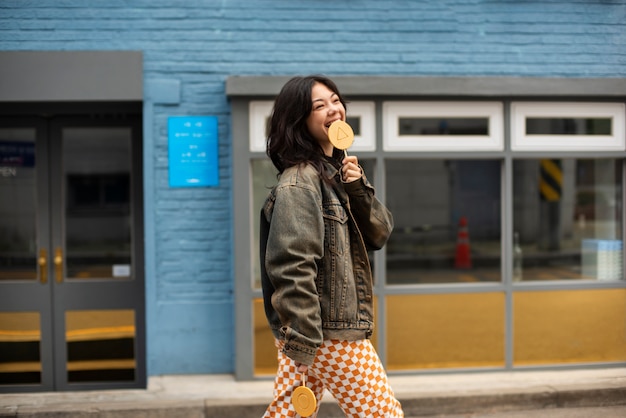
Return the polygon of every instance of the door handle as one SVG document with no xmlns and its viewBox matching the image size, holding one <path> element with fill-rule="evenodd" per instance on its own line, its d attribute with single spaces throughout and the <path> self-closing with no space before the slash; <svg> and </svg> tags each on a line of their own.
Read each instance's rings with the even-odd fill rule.
<svg viewBox="0 0 626 418">
<path fill-rule="evenodd" d="M 40 282 L 41 284 L 45 284 L 47 283 L 48 275 L 48 267 L 47 250 L 45 249 L 40 249 L 39 256 L 37 262 L 39 266 L 39 270 Z"/>
<path fill-rule="evenodd" d="M 58 283 L 62 283 L 63 281 L 63 260 L 62 249 L 60 248 L 56 248 L 55 251 L 55 255 L 53 261 L 55 266 L 55 270 L 56 282 Z"/>
</svg>

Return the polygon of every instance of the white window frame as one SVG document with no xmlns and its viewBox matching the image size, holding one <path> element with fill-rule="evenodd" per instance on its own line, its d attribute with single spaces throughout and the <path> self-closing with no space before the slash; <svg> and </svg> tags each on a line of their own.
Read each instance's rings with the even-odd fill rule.
<svg viewBox="0 0 626 418">
<path fill-rule="evenodd" d="M 511 150 L 516 151 L 626 151 L 625 118 L 625 103 L 541 102 L 512 102 L 511 107 Z M 526 121 L 528 117 L 557 118 L 612 118 L 612 135 L 526 135 Z"/>
<path fill-rule="evenodd" d="M 371 101 L 356 101 L 347 103 L 347 117 L 360 117 L 360 131 L 359 135 L 355 135 L 355 139 L 349 151 L 376 151 L 376 140 L 375 103 Z M 266 121 L 271 113 L 274 101 L 250 101 L 249 106 L 249 148 L 251 152 L 265 152 L 266 148 L 266 137 L 265 139 Z"/>
<path fill-rule="evenodd" d="M 354 151 L 361 152 L 376 151 L 376 132 L 375 109 L 375 103 L 368 101 L 356 101 L 347 103 L 347 117 L 358 117 L 360 120 L 360 131 L 358 135 L 355 135 L 354 141 L 349 150 Z"/>
<path fill-rule="evenodd" d="M 274 101 L 249 101 L 249 148 L 251 152 L 265 152 L 266 148 L 266 119 L 270 116 Z"/>
<path fill-rule="evenodd" d="M 389 101 L 383 103 L 383 150 L 388 151 L 500 151 L 504 150 L 503 106 L 502 102 L 430 102 Z M 399 135 L 399 119 L 403 117 L 461 118 L 465 117 L 474 118 L 478 117 L 489 119 L 489 135 Z"/>
</svg>

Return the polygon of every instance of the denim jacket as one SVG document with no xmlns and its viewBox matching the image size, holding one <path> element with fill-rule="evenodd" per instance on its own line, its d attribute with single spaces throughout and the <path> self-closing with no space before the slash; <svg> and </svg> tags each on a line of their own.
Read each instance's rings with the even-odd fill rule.
<svg viewBox="0 0 626 418">
<path fill-rule="evenodd" d="M 374 190 L 365 177 L 350 183 L 341 182 L 338 167 L 326 162 L 324 175 L 331 180 L 330 184 L 321 180 L 316 170 L 310 165 L 296 166 L 286 169 L 264 203 L 261 213 L 260 244 L 261 275 L 265 312 L 274 336 L 283 343 L 283 352 L 291 359 L 310 366 L 323 339 L 354 340 L 369 338 L 373 331 L 373 279 L 367 251 L 380 249 L 387 241 L 393 228 L 392 214 L 374 195 Z"/>
</svg>

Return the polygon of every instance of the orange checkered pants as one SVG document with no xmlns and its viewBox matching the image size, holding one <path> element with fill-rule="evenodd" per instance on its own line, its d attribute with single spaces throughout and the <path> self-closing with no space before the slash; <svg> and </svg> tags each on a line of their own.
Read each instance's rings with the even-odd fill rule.
<svg viewBox="0 0 626 418">
<path fill-rule="evenodd" d="M 349 341 L 325 340 L 321 345 L 312 366 L 309 366 L 306 381 L 307 386 L 313 391 L 317 399 L 317 409 L 311 416 L 316 418 L 325 388 L 332 394 L 347 417 L 373 417 L 400 418 L 404 416 L 402 409 L 391 388 L 381 362 L 374 348 L 369 340 Z M 282 353 L 282 342 L 277 342 L 278 350 L 278 369 L 274 385 L 274 398 L 264 414 L 264 418 L 293 417 L 297 415 L 291 403 L 291 394 L 301 383 L 302 377 L 293 360 Z"/>
</svg>

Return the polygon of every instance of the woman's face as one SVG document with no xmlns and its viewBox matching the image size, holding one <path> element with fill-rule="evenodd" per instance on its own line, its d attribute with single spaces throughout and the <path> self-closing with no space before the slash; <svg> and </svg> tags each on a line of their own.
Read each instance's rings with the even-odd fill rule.
<svg viewBox="0 0 626 418">
<path fill-rule="evenodd" d="M 345 109 L 338 95 L 331 90 L 325 85 L 321 83 L 317 83 L 313 85 L 311 93 L 312 103 L 312 109 L 306 121 L 309 132 L 319 143 L 327 156 L 331 156 L 333 152 L 333 147 L 328 138 L 328 129 L 331 123 L 337 120 L 345 120 Z"/>
</svg>

